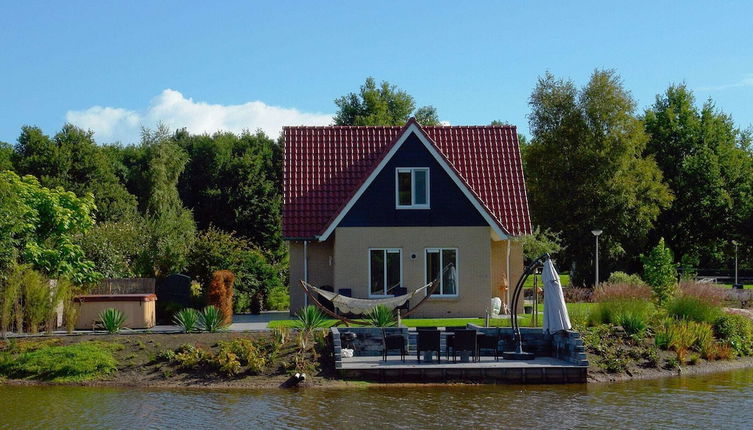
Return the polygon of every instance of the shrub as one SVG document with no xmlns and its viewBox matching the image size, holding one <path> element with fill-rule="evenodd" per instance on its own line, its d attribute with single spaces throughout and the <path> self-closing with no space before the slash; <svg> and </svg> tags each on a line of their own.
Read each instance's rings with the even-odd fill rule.
<svg viewBox="0 0 753 430">
<path fill-rule="evenodd" d="M 619 314 L 616 323 L 623 327 L 626 333 L 632 335 L 642 335 L 647 327 L 647 320 L 645 314 L 638 313 L 624 312 L 626 313 Z"/>
<path fill-rule="evenodd" d="M 718 339 L 725 345 L 729 346 L 733 351 L 739 355 L 751 355 L 753 352 L 753 322 L 749 319 L 741 315 L 731 314 L 723 314 L 717 318 L 714 324 L 714 331 Z"/>
<path fill-rule="evenodd" d="M 124 314 L 120 310 L 113 308 L 109 308 L 102 311 L 99 315 L 99 319 L 101 320 L 104 327 L 109 333 L 114 334 L 119 332 L 123 328 L 126 319 Z"/>
<path fill-rule="evenodd" d="M 202 348 L 190 344 L 186 344 L 179 347 L 174 353 L 173 360 L 177 365 L 179 369 L 190 370 L 195 370 L 208 364 L 208 363 L 212 358 L 212 354 Z"/>
<path fill-rule="evenodd" d="M 0 288 L 3 288 L 0 292 L 0 332 L 4 338 L 7 331 L 10 331 L 13 323 L 15 309 L 19 306 L 19 302 L 21 298 L 22 284 L 21 274 L 22 270 L 20 266 L 14 266 L 11 270 L 9 276 L 4 280 L 0 280 Z M 22 327 L 17 327 L 16 330 L 21 332 Z"/>
<path fill-rule="evenodd" d="M 608 277 L 607 283 L 612 284 L 625 284 L 633 286 L 645 286 L 646 284 L 640 277 L 638 274 L 628 274 L 624 272 L 618 271 L 613 273 Z"/>
<path fill-rule="evenodd" d="M 268 309 L 273 310 L 285 310 L 289 309 L 290 305 L 290 297 L 289 292 L 287 287 L 282 285 L 278 285 L 269 289 L 269 293 L 267 296 L 267 301 Z"/>
<path fill-rule="evenodd" d="M 212 333 L 223 330 L 227 327 L 227 325 L 221 311 L 213 306 L 208 306 L 200 313 L 199 324 L 202 329 Z"/>
<path fill-rule="evenodd" d="M 327 326 L 327 319 L 323 313 L 314 305 L 310 305 L 300 310 L 297 314 L 297 319 L 295 322 L 295 327 L 301 329 L 305 332 L 310 332 L 317 328 L 321 328 Z"/>
<path fill-rule="evenodd" d="M 394 311 L 386 306 L 382 305 L 378 305 L 370 311 L 365 315 L 365 319 L 369 322 L 369 324 L 375 327 L 393 327 L 397 325 L 397 322 Z"/>
<path fill-rule="evenodd" d="M 725 299 L 725 289 L 715 284 L 709 283 L 703 283 L 692 281 L 684 281 L 679 284 L 678 288 L 681 296 L 687 296 L 696 298 L 701 301 L 710 305 L 717 306 L 721 306 Z"/>
<path fill-rule="evenodd" d="M 223 324 L 228 325 L 232 323 L 233 307 L 233 286 L 235 279 L 235 275 L 231 272 L 227 270 L 214 271 L 208 294 L 208 303 L 221 311 L 223 318 Z"/>
<path fill-rule="evenodd" d="M 198 328 L 200 317 L 199 313 L 194 309 L 190 308 L 186 308 L 176 313 L 173 319 L 174 323 L 179 326 L 184 333 L 188 333 L 197 330 Z"/>
<path fill-rule="evenodd" d="M 716 306 L 703 301 L 695 296 L 685 295 L 681 295 L 668 302 L 667 311 L 669 315 L 677 319 L 684 319 L 699 322 L 713 323 L 719 317 L 722 312 L 720 308 Z"/>
<path fill-rule="evenodd" d="M 27 326 L 31 334 L 37 334 L 40 324 L 45 321 L 49 314 L 50 305 L 50 287 L 46 278 L 40 273 L 27 267 L 23 272 L 21 280 L 23 291 L 23 310 Z"/>
<path fill-rule="evenodd" d="M 655 336 L 655 340 L 656 346 L 662 349 L 670 349 L 675 351 L 679 364 L 685 363 L 688 353 L 693 349 L 700 351 L 709 351 L 713 346 L 713 334 L 711 325 L 704 322 L 700 322 L 684 320 L 677 321 L 670 318 L 663 321 Z"/>
<path fill-rule="evenodd" d="M 240 292 L 234 295 L 233 307 L 235 314 L 239 314 L 250 310 L 251 304 L 251 298 L 249 294 L 244 292 Z"/>
<path fill-rule="evenodd" d="M 644 279 L 653 290 L 655 300 L 661 306 L 672 297 L 677 280 L 677 271 L 673 261 L 672 251 L 666 246 L 663 237 L 651 251 L 648 256 L 641 255 L 641 259 L 644 267 Z"/>
<path fill-rule="evenodd" d="M 240 366 L 247 366 L 250 373 L 257 374 L 262 372 L 267 364 L 267 360 L 263 350 L 253 343 L 250 339 L 238 338 L 228 341 L 222 341 L 218 342 L 219 348 L 218 358 L 223 356 L 223 360 L 231 361 L 228 359 L 235 357 L 239 367 L 235 368 L 234 364 L 225 364 L 226 368 L 222 369 L 223 363 L 219 361 L 220 370 L 228 374 L 237 374 L 240 370 Z M 228 371 L 234 369 L 234 373 Z"/>
</svg>

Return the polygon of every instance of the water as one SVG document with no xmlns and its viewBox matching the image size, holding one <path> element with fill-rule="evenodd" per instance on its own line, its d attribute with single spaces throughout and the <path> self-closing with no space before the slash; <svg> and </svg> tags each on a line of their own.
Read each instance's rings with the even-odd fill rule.
<svg viewBox="0 0 753 430">
<path fill-rule="evenodd" d="M 156 429 L 258 429 L 347 429 L 484 428 L 565 429 L 570 428 L 627 429 L 753 429 L 753 368 L 699 376 L 619 383 L 557 386 L 472 386 L 388 387 L 247 391 L 121 389 L 97 387 L 33 387 L 0 386 L 0 428 L 17 429 L 37 428 Z"/>
</svg>

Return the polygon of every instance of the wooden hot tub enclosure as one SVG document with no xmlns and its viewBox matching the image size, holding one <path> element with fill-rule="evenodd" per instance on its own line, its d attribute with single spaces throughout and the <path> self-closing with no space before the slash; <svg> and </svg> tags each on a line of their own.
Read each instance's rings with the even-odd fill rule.
<svg viewBox="0 0 753 430">
<path fill-rule="evenodd" d="M 79 330 L 90 330 L 99 322 L 99 316 L 102 311 L 109 308 L 114 308 L 120 310 L 126 316 L 125 327 L 133 329 L 141 329 L 154 327 L 156 323 L 156 314 L 155 306 L 157 298 L 155 294 L 117 294 L 115 295 L 82 295 L 75 297 L 74 301 L 80 305 L 79 312 L 75 328 Z"/>
</svg>

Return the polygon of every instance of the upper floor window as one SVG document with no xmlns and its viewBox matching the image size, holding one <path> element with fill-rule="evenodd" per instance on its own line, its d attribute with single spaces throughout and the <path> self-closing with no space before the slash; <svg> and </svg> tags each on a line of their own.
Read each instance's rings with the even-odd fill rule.
<svg viewBox="0 0 753 430">
<path fill-rule="evenodd" d="M 401 209 L 429 209 L 429 168 L 396 168 L 396 208 Z"/>
</svg>

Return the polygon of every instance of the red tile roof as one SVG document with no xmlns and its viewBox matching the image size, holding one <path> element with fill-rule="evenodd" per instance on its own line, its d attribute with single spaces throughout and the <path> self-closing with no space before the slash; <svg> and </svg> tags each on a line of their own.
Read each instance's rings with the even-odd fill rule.
<svg viewBox="0 0 753 430">
<path fill-rule="evenodd" d="M 321 235 L 344 207 L 381 160 L 413 121 L 403 126 L 367 126 L 285 127 L 284 172 L 283 236 L 289 239 L 309 239 Z M 419 127 L 500 227 L 511 235 L 530 234 L 531 227 L 517 133 L 515 126 L 428 126 Z"/>
</svg>

